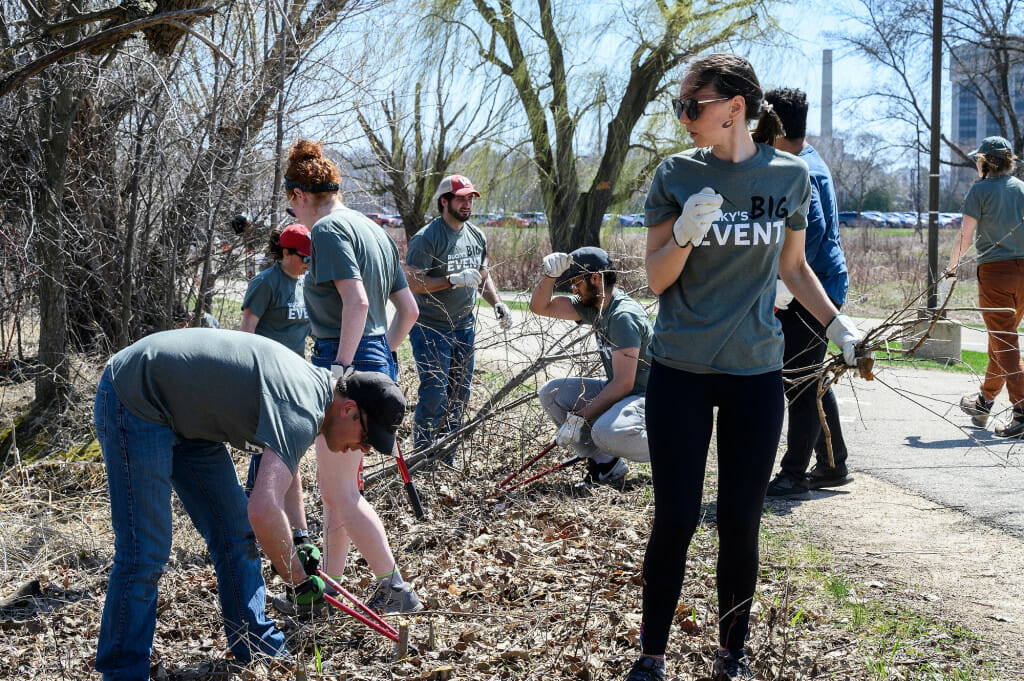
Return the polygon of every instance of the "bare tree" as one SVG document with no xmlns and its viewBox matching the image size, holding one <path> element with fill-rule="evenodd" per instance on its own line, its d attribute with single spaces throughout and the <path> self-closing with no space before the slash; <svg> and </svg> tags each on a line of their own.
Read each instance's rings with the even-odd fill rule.
<svg viewBox="0 0 1024 681">
<path fill-rule="evenodd" d="M 637 179 L 623 176 L 626 159 L 634 144 L 634 131 L 651 102 L 669 88 L 668 74 L 689 57 L 734 38 L 758 36 L 765 24 L 766 5 L 756 0 L 699 3 L 687 2 L 623 3 L 619 13 L 599 26 L 586 26 L 591 7 L 580 8 L 578 16 L 565 6 L 555 7 L 550 0 L 529 3 L 510 0 L 434 0 L 433 17 L 446 30 L 456 27 L 475 47 L 481 61 L 499 71 L 515 91 L 525 119 L 532 156 L 539 176 L 554 249 L 567 251 L 584 244 L 598 244 L 602 217 L 608 207 L 636 190 Z M 595 74 L 593 68 L 569 62 L 567 55 L 589 51 L 584 44 L 612 27 L 626 29 L 631 51 L 618 61 L 629 66 L 620 82 L 613 74 Z M 580 136 L 599 110 L 609 113 L 600 141 L 599 160 L 593 177 L 583 177 L 578 166 Z"/>
<path fill-rule="evenodd" d="M 1018 0 L 979 2 L 972 0 L 952 0 L 944 4 L 943 48 L 950 58 L 950 65 L 961 85 L 978 100 L 1004 136 L 1010 139 L 1018 156 L 1024 152 L 1021 102 L 1024 93 L 1024 20 L 1024 5 Z M 930 104 L 924 96 L 929 92 L 930 73 L 924 68 L 931 50 L 931 5 L 904 0 L 861 0 L 862 12 L 852 18 L 860 28 L 839 36 L 862 54 L 882 67 L 882 76 L 865 97 L 882 97 L 888 104 L 884 117 L 929 131 L 931 122 Z M 940 138 L 950 151 L 950 163 L 973 167 L 973 163 L 961 147 L 944 130 Z"/>
<path fill-rule="evenodd" d="M 369 192 L 379 195 L 391 194 L 409 239 L 426 224 L 425 215 L 434 210 L 431 200 L 438 183 L 446 175 L 456 171 L 468 174 L 469 170 L 455 167 L 456 162 L 463 160 L 470 149 L 495 137 L 506 119 L 512 103 L 509 99 L 501 99 L 495 88 L 486 86 L 468 95 L 453 71 L 446 44 L 427 61 L 433 65 L 433 87 L 425 89 L 421 78 L 423 67 L 418 64 L 411 66 L 408 80 L 399 74 L 397 81 L 416 80 L 410 104 L 407 98 L 392 92 L 387 99 L 378 103 L 380 118 L 373 116 L 373 106 L 356 108 L 357 119 L 371 150 L 378 175 L 368 175 Z M 346 160 L 357 170 L 371 169 L 369 165 L 350 155 Z"/>
</svg>

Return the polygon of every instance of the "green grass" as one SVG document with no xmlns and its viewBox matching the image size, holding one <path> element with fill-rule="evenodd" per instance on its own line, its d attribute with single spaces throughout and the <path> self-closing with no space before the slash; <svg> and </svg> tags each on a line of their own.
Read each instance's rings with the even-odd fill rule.
<svg viewBox="0 0 1024 681">
<path fill-rule="evenodd" d="M 763 523 L 760 534 L 763 557 L 761 578 L 776 582 L 775 590 L 759 587 L 759 597 L 772 600 L 770 605 L 778 610 L 786 625 L 794 631 L 807 629 L 806 635 L 814 636 L 815 623 L 808 613 L 832 610 L 828 618 L 849 632 L 872 678 L 877 680 L 900 679 L 906 681 L 995 681 L 998 677 L 991 663 L 984 659 L 980 637 L 955 623 L 920 614 L 894 601 L 883 592 L 876 597 L 871 590 L 835 568 L 835 556 L 813 544 L 797 531 L 770 527 Z M 779 586 L 785 581 L 792 586 L 784 591 Z"/>
</svg>

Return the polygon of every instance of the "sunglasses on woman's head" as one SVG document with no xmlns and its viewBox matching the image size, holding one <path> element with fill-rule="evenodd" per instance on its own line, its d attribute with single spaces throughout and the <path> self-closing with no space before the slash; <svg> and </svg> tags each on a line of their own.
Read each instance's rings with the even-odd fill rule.
<svg viewBox="0 0 1024 681">
<path fill-rule="evenodd" d="M 699 100 L 688 98 L 684 99 L 678 98 L 672 98 L 671 103 L 672 103 L 673 111 L 677 119 L 681 119 L 684 112 L 690 121 L 696 121 L 700 113 L 700 105 L 713 102 L 726 101 L 732 98 L 728 97 L 722 97 L 713 99 Z"/>
</svg>

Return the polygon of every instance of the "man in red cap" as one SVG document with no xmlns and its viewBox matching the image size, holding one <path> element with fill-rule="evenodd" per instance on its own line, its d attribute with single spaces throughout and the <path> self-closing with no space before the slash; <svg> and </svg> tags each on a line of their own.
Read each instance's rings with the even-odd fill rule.
<svg viewBox="0 0 1024 681">
<path fill-rule="evenodd" d="M 503 330 L 511 327 L 511 316 L 508 308 L 500 299 L 495 285 L 487 270 L 486 238 L 480 229 L 468 221 L 472 211 L 474 198 L 481 196 L 467 177 L 452 174 L 441 181 L 434 195 L 439 216 L 418 232 L 410 242 L 406 259 L 406 275 L 420 311 L 419 317 L 409 335 L 420 379 L 419 398 L 414 420 L 414 445 L 417 450 L 425 449 L 442 436 L 458 428 L 469 396 L 474 364 L 474 311 L 478 291 L 492 307 Z M 453 455 L 450 451 L 445 460 L 450 463 Z"/>
</svg>

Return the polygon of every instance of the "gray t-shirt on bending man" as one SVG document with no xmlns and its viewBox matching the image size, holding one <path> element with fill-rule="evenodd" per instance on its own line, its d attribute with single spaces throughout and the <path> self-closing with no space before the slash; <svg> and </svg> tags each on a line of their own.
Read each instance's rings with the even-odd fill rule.
<svg viewBox="0 0 1024 681">
<path fill-rule="evenodd" d="M 487 266 L 486 236 L 476 227 L 467 221 L 459 231 L 451 229 L 442 217 L 438 217 L 417 232 L 410 242 L 405 264 L 413 268 L 424 271 L 430 277 L 444 277 L 469 269 L 480 269 Z M 474 322 L 473 313 L 477 291 L 471 287 L 459 287 L 423 294 L 414 294 L 420 313 L 416 323 L 438 331 L 460 330 L 472 327 Z"/>
<path fill-rule="evenodd" d="M 390 295 L 408 286 L 404 273 L 401 268 L 396 245 L 384 229 L 360 213 L 348 208 L 341 208 L 318 220 L 311 229 L 311 260 L 306 275 L 304 294 L 306 307 L 311 323 L 313 335 L 317 338 L 339 338 L 344 303 L 335 287 L 334 280 L 359 279 L 366 290 L 369 306 L 362 336 L 380 336 L 385 334 L 388 325 L 386 303 Z"/>
<path fill-rule="evenodd" d="M 612 353 L 622 348 L 639 348 L 639 353 L 636 373 L 631 395 L 645 395 L 650 368 L 650 359 L 648 355 L 648 348 L 652 335 L 651 323 L 646 313 L 640 305 L 622 290 L 616 288 L 608 307 L 602 311 L 591 305 L 582 304 L 578 295 L 571 296 L 570 301 L 583 322 L 595 326 L 598 349 L 607 378 L 610 382 L 614 376 L 612 360 Z"/>
<path fill-rule="evenodd" d="M 696 373 L 759 374 L 782 369 L 784 340 L 780 324 L 773 313 L 779 258 L 788 228 L 804 230 L 811 191 L 807 165 L 795 156 L 758 143 L 756 155 L 738 164 L 715 159 L 710 148 L 691 149 L 664 159 L 656 171 L 645 203 L 646 225 L 656 225 L 679 216 L 688 197 L 708 186 L 723 196 L 723 217 L 713 224 L 701 245 L 692 251 L 678 279 L 661 294 L 650 352 L 661 364 Z"/>
<path fill-rule="evenodd" d="M 302 455 L 314 441 L 332 399 L 332 379 L 330 371 L 312 366 L 279 342 L 241 331 L 189 328 L 151 334 L 117 353 L 108 361 L 112 383 L 119 400 L 134 415 L 147 422 L 164 425 L 183 438 L 227 442 L 239 449 L 255 453 L 267 447 L 276 453 L 294 474 Z"/>
<path fill-rule="evenodd" d="M 301 356 L 305 356 L 306 339 L 310 331 L 310 322 L 305 308 L 303 290 L 304 277 L 292 278 L 283 270 L 279 261 L 272 267 L 260 273 L 250 280 L 242 305 L 242 310 L 247 310 L 259 318 L 255 333 L 281 343 Z"/>
</svg>

